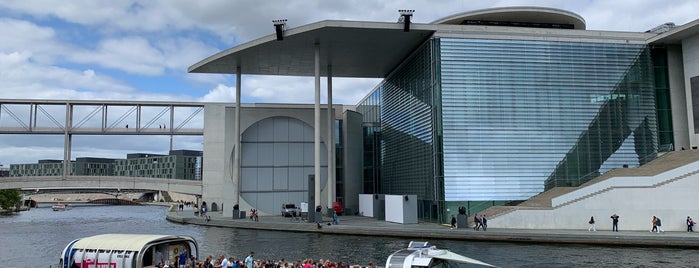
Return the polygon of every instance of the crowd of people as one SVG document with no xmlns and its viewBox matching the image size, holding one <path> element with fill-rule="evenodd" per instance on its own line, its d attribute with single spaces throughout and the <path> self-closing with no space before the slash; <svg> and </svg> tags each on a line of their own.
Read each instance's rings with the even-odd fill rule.
<svg viewBox="0 0 699 268">
<path fill-rule="evenodd" d="M 374 262 L 370 262 L 366 265 L 361 265 L 357 264 L 351 265 L 342 261 L 334 262 L 328 259 L 320 259 L 318 260 L 308 259 L 292 261 L 287 261 L 284 259 L 277 260 L 255 259 L 255 253 L 251 252 L 244 258 L 227 257 L 221 253 L 217 259 L 210 255 L 201 260 L 197 260 L 197 258 L 188 254 L 186 250 L 176 257 L 176 262 L 168 264 L 162 264 L 158 267 L 167 268 L 255 268 L 375 268 L 379 267 Z"/>
</svg>

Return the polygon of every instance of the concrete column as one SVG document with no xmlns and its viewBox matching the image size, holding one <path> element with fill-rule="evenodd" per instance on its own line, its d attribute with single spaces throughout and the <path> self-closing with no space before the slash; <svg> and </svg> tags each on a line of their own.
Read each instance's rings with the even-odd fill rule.
<svg viewBox="0 0 699 268">
<path fill-rule="evenodd" d="M 66 118 L 64 130 L 64 148 L 63 171 L 63 175 L 64 179 L 71 174 L 71 166 L 70 161 L 71 157 L 72 135 L 70 131 L 72 127 L 73 107 L 71 103 L 66 103 Z"/>
<path fill-rule="evenodd" d="M 240 170 L 241 148 L 241 132 L 240 128 L 241 114 L 241 89 L 242 73 L 241 68 L 239 65 L 236 69 L 236 104 L 235 108 L 234 131 L 235 134 L 234 139 L 234 154 L 233 173 L 232 177 L 233 185 L 232 199 L 233 203 L 232 205 L 239 204 L 240 182 Z"/>
<path fill-rule="evenodd" d="M 332 208 L 332 204 L 336 199 L 336 193 L 335 170 L 336 165 L 335 162 L 335 152 L 334 129 L 334 121 L 335 117 L 333 112 L 332 91 L 332 66 L 328 64 L 327 69 L 327 97 L 328 109 L 327 113 L 328 119 L 328 137 L 326 147 L 327 147 L 328 171 L 328 190 L 327 192 L 328 196 L 327 200 L 328 200 L 327 208 Z"/>
<path fill-rule="evenodd" d="M 171 129 L 167 132 L 170 132 L 170 151 L 173 150 L 173 137 L 172 133 L 174 130 L 174 107 L 172 104 L 170 107 L 170 119 L 169 126 L 166 126 L 170 128 Z"/>
<path fill-rule="evenodd" d="M 315 45 L 315 94 L 314 117 L 314 173 L 315 177 L 314 184 L 314 204 L 319 205 L 321 204 L 320 187 L 321 176 L 320 159 L 321 154 L 320 151 L 320 81 L 320 50 L 319 45 L 317 42 Z M 310 211 L 315 211 L 314 208 L 309 208 Z"/>
</svg>

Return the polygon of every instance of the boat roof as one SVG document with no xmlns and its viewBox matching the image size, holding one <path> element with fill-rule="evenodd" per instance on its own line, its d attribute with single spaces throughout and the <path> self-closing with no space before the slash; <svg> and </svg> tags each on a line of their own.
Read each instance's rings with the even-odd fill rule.
<svg viewBox="0 0 699 268">
<path fill-rule="evenodd" d="M 77 249 L 94 249 L 115 250 L 138 251 L 142 250 L 145 247 L 150 244 L 174 241 L 185 241 L 195 243 L 195 241 L 192 237 L 188 236 L 162 235 L 142 234 L 103 234 L 80 239 L 74 244 L 72 248 Z"/>
</svg>

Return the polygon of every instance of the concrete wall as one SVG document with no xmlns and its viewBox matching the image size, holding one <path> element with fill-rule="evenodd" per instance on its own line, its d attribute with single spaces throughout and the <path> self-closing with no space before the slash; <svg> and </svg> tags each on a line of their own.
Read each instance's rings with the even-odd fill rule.
<svg viewBox="0 0 699 268">
<path fill-rule="evenodd" d="M 668 46 L 667 50 L 668 70 L 668 76 L 669 82 L 672 113 L 673 134 L 675 150 L 679 150 L 682 148 L 690 149 L 691 147 L 689 139 L 690 133 L 688 126 L 688 121 L 687 108 L 688 110 L 687 94 L 684 81 L 684 71 L 682 55 L 682 51 L 680 46 Z"/>
<path fill-rule="evenodd" d="M 699 76 L 699 34 L 682 40 L 682 52 L 684 72 L 684 83 L 686 91 L 687 106 L 688 126 L 691 146 L 699 146 L 699 136 L 694 131 L 694 120 L 691 95 L 690 80 L 691 77 Z"/>
<path fill-rule="evenodd" d="M 564 203 L 562 206 L 544 210 L 518 210 L 492 218 L 489 222 L 489 226 L 493 228 L 544 229 L 588 229 L 590 217 L 595 217 L 597 230 L 611 230 L 612 225 L 610 216 L 617 213 L 620 217 L 619 229 L 641 231 L 650 230 L 652 216 L 657 216 L 663 219 L 663 228 L 667 231 L 682 231 L 686 230 L 685 220 L 688 215 L 695 219 L 699 218 L 699 211 L 696 206 L 699 202 L 699 195 L 695 194 L 695 189 L 699 189 L 699 162 L 669 171 L 657 176 L 647 177 L 619 177 L 608 179 L 603 186 L 593 185 L 557 198 L 557 203 Z M 569 201 L 584 196 L 588 197 L 566 204 L 565 200 Z M 602 191 L 590 196 L 588 194 Z"/>
<path fill-rule="evenodd" d="M 203 183 L 202 200 L 209 204 L 216 203 L 219 208 L 223 207 L 224 216 L 230 216 L 233 204 L 239 204 L 241 211 L 248 211 L 252 206 L 242 197 L 234 201 L 231 196 L 232 191 L 240 191 L 239 187 L 235 190 L 233 181 L 238 178 L 232 178 L 233 164 L 233 144 L 235 109 L 234 105 L 218 104 L 206 104 L 204 118 L 204 152 L 202 172 Z M 312 127 L 314 123 L 314 110 L 312 105 L 257 104 L 253 105 L 243 105 L 241 113 L 241 133 L 245 133 L 245 131 L 258 122 L 271 117 L 287 117 L 299 120 Z M 321 205 L 328 204 L 327 189 L 327 168 L 323 168 L 320 175 L 321 183 Z M 280 213 L 281 208 L 281 203 L 270 206 L 274 208 L 263 211 L 259 211 L 261 215 L 274 215 Z M 321 120 L 321 143 L 327 141 L 327 120 Z M 321 165 L 327 166 L 327 155 L 325 146 L 321 148 Z M 325 116 L 328 109 L 321 109 L 321 116 Z"/>
<path fill-rule="evenodd" d="M 225 203 L 223 199 L 224 193 L 232 191 L 232 185 L 230 171 L 232 149 L 226 149 L 233 145 L 226 141 L 226 133 L 232 133 L 233 129 L 232 122 L 228 124 L 226 119 L 229 115 L 226 112 L 226 104 L 206 104 L 204 111 L 204 137 L 202 173 L 202 181 L 203 185 L 202 194 L 203 199 L 207 204 L 216 203 L 219 208 Z"/>
</svg>

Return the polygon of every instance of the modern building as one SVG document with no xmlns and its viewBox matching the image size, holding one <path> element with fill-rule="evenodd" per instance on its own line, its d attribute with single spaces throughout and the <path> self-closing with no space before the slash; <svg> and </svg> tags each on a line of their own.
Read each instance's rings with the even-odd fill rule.
<svg viewBox="0 0 699 268">
<path fill-rule="evenodd" d="M 353 171 L 342 161 L 346 173 L 343 184 L 359 183 L 358 193 L 418 195 L 419 217 L 424 220 L 445 221 L 463 205 L 472 214 L 493 205 L 520 202 L 549 189 L 561 186 L 577 186 L 614 168 L 637 167 L 668 151 L 699 147 L 699 104 L 693 103 L 699 95 L 699 20 L 682 25 L 664 24 L 646 32 L 629 32 L 586 30 L 585 20 L 577 14 L 557 9 L 533 7 L 509 7 L 466 12 L 428 23 L 410 23 L 411 12 L 403 12 L 398 23 L 346 21 L 323 21 L 290 29 L 278 28 L 278 32 L 218 53 L 189 67 L 191 73 L 237 73 L 237 100 L 242 89 L 240 74 L 314 76 L 316 81 L 315 121 L 305 120 L 308 130 L 319 126 L 313 138 L 316 145 L 313 174 L 320 174 L 322 186 L 313 193 L 316 203 L 329 204 L 338 196 L 332 194 L 338 187 L 335 178 L 323 178 L 326 158 L 319 158 L 326 150 L 316 144 L 332 141 L 318 118 L 328 112 L 319 110 L 320 76 L 328 78 L 328 103 L 332 103 L 332 77 L 363 77 L 385 79 L 355 106 L 362 123 L 356 127 L 351 119 L 343 133 L 348 141 L 360 134 L 362 146 L 343 145 L 346 162 L 361 158 L 361 170 Z M 273 159 L 274 143 L 256 147 L 257 162 L 247 162 L 246 129 L 255 124 L 254 120 L 235 128 L 242 121 L 224 108 L 215 115 L 231 125 L 219 126 L 214 140 L 205 129 L 205 152 L 216 154 L 205 165 L 203 198 L 250 207 L 264 199 L 283 204 L 284 192 L 311 193 L 310 188 L 276 189 L 275 162 L 259 163 Z M 242 163 L 235 163 L 236 128 L 242 136 Z M 267 171 L 248 169 L 253 166 L 269 166 Z M 266 135 L 275 136 L 278 129 L 269 127 Z M 297 177 L 303 182 L 311 167 Z M 354 208 L 355 203 L 347 202 L 347 208 Z"/>
<path fill-rule="evenodd" d="M 189 180 L 197 180 L 202 179 L 198 175 L 201 169 L 202 155 L 202 151 L 184 150 L 171 150 L 168 155 L 164 155 L 143 153 L 137 153 L 127 154 L 127 159 L 116 159 L 114 176 L 139 177 L 163 178 Z"/>
<path fill-rule="evenodd" d="M 35 176 L 63 176 L 63 160 L 56 160 L 46 159 L 44 160 L 39 160 L 38 163 L 18 164 L 14 164 L 10 165 L 10 177 Z M 114 173 L 114 165 L 115 159 L 87 157 L 80 157 L 71 162 L 71 175 L 100 176 L 112 176 Z"/>
<path fill-rule="evenodd" d="M 76 176 L 115 176 L 138 177 L 166 178 L 190 180 L 201 180 L 201 174 L 202 152 L 190 150 L 171 150 L 168 155 L 162 155 L 143 153 L 138 153 L 128 154 L 126 159 L 118 159 L 87 157 L 79 157 L 75 160 L 71 162 L 71 175 Z M 35 176 L 63 176 L 63 160 L 39 160 L 38 163 L 22 164 L 11 164 L 9 170 L 10 177 Z"/>
</svg>

